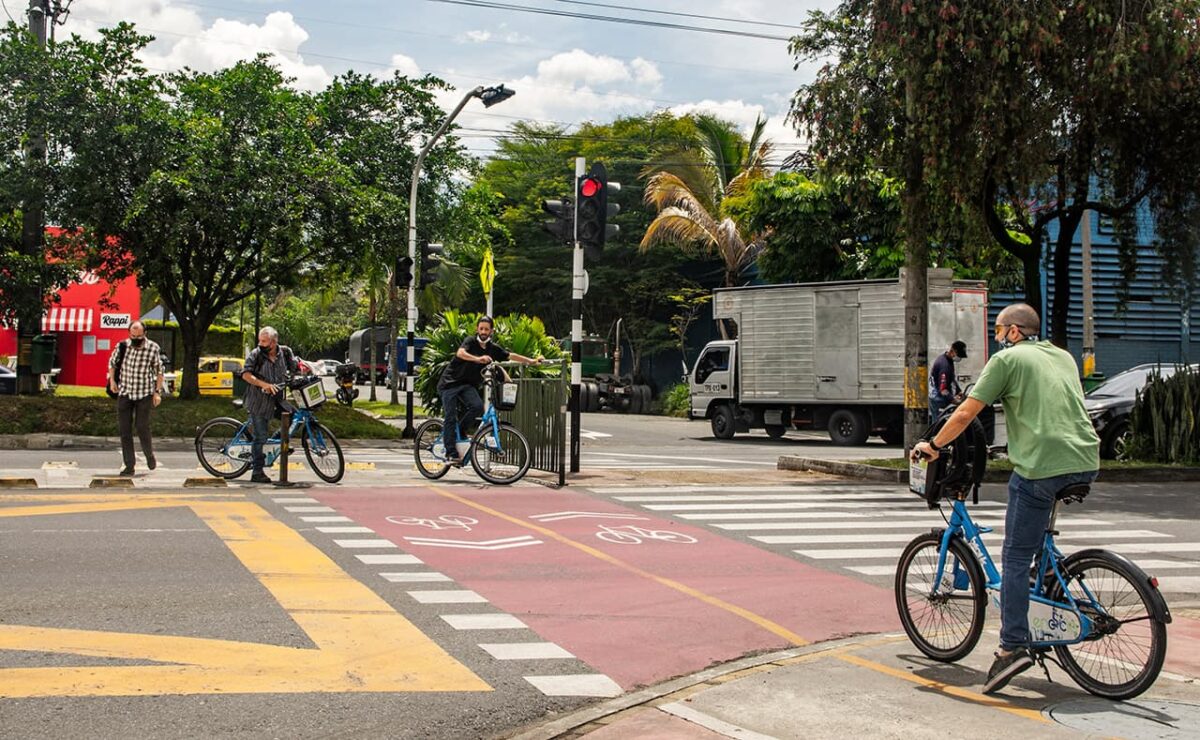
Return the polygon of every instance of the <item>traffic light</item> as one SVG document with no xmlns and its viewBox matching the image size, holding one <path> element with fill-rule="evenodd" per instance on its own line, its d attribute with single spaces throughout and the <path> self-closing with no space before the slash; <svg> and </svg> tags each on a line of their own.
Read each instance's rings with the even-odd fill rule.
<svg viewBox="0 0 1200 740">
<path fill-rule="evenodd" d="M 565 198 L 558 200 L 542 200 L 542 209 L 555 218 L 543 222 L 542 229 L 555 237 L 556 241 L 566 244 L 572 244 L 575 239 L 575 213 L 571 199 Z"/>
<path fill-rule="evenodd" d="M 605 166 L 594 162 L 589 173 L 579 178 L 577 184 L 576 237 L 585 247 L 589 247 L 598 252 L 602 249 L 607 237 L 615 237 L 619 231 L 619 226 L 607 224 L 608 217 L 616 215 L 619 211 L 619 204 L 609 204 L 607 198 L 609 192 L 617 192 L 621 188 L 618 182 L 608 182 Z"/>
<path fill-rule="evenodd" d="M 413 259 L 407 256 L 397 257 L 394 267 L 393 276 L 393 284 L 398 288 L 406 289 L 410 287 L 413 277 L 412 273 Z"/>
<path fill-rule="evenodd" d="M 443 245 L 439 243 L 430 243 L 423 239 L 419 244 L 419 269 L 418 288 L 422 289 L 435 283 L 438 277 L 437 273 L 442 261 L 440 256 L 444 250 Z"/>
</svg>

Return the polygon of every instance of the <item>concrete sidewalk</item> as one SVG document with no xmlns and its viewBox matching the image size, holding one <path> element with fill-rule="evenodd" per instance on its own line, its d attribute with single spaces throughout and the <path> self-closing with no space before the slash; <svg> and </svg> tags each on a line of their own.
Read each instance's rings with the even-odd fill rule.
<svg viewBox="0 0 1200 740">
<path fill-rule="evenodd" d="M 543 740 L 589 735 L 596 740 L 633 737 L 672 738 L 940 738 L 959 736 L 998 738 L 1074 738 L 1092 736 L 1135 738 L 1200 738 L 1200 615 L 1178 618 L 1169 628 L 1167 666 L 1150 691 L 1127 703 L 1102 700 L 1084 692 L 1057 666 L 1048 664 L 1053 683 L 1037 665 L 1017 678 L 998 695 L 980 694 L 998 637 L 997 623 L 990 623 L 976 649 L 960 663 L 938 663 L 920 654 L 903 634 L 869 635 L 802 647 L 738 661 L 624 695 L 511 736 L 523 740 Z"/>
</svg>

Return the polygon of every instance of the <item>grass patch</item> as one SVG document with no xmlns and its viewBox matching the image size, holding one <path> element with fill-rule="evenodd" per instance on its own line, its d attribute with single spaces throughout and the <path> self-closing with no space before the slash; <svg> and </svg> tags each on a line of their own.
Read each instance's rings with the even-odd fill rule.
<svg viewBox="0 0 1200 740">
<path fill-rule="evenodd" d="M 117 437 L 116 402 L 106 397 L 43 396 L 0 396 L 0 434 L 22 434 L 43 433 L 88 436 Z M 152 432 L 157 437 L 193 437 L 198 427 L 211 418 L 224 416 L 245 419 L 245 412 L 234 407 L 228 397 L 205 397 L 187 401 L 168 396 L 152 414 Z M 349 408 L 328 402 L 315 413 L 318 419 L 342 439 L 398 439 L 402 430 Z"/>
<path fill-rule="evenodd" d="M 1188 465 L 1159 463 L 1150 461 L 1119 461 L 1102 459 L 1100 463 L 1100 470 L 1120 470 L 1158 468 L 1169 468 L 1173 467 L 1184 468 L 1193 467 Z M 891 469 L 907 470 L 909 466 L 907 458 L 884 458 L 861 460 L 862 464 Z M 1003 460 L 988 460 L 986 469 L 1010 472 L 1014 469 L 1011 460 Z"/>
<path fill-rule="evenodd" d="M 76 385 L 59 385 L 55 387 L 54 395 L 61 397 L 67 397 L 78 398 L 82 397 L 91 398 L 108 398 L 104 387 L 100 387 Z"/>
<path fill-rule="evenodd" d="M 402 404 L 393 405 L 386 401 L 371 401 L 360 397 L 354 400 L 354 408 L 368 411 L 384 419 L 393 419 L 404 418 L 406 413 L 406 406 Z M 414 416 L 425 416 L 425 410 L 417 405 L 414 409 Z"/>
</svg>

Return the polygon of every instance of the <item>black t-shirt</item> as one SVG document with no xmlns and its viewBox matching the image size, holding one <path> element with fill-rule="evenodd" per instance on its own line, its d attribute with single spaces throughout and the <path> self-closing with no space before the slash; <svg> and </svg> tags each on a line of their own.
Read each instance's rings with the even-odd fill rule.
<svg viewBox="0 0 1200 740">
<path fill-rule="evenodd" d="M 482 373 L 485 366 L 476 362 L 463 361 L 456 354 L 450 361 L 441 378 L 438 386 L 439 390 L 461 385 L 470 385 L 476 387 L 482 386 Z M 490 342 L 485 346 L 481 345 L 476 337 L 472 336 L 463 342 L 460 347 L 472 356 L 479 356 L 488 355 L 495 361 L 506 361 L 510 354 L 507 350 L 501 347 L 494 342 Z"/>
</svg>

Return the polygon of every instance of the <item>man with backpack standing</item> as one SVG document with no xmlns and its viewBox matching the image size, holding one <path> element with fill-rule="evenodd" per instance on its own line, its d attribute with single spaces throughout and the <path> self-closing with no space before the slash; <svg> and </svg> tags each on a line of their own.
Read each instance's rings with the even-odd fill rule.
<svg viewBox="0 0 1200 740">
<path fill-rule="evenodd" d="M 117 399 L 118 425 L 122 448 L 123 467 L 119 474 L 122 478 L 134 476 L 135 462 L 133 434 L 135 428 L 149 469 L 154 470 L 157 465 L 153 451 L 150 424 L 151 410 L 160 404 L 164 382 L 163 368 L 159 345 L 146 337 L 144 325 L 139 320 L 130 324 L 129 339 L 121 341 L 110 357 L 108 386 L 109 394 Z"/>
<path fill-rule="evenodd" d="M 269 424 L 276 411 L 278 390 L 276 386 L 285 382 L 289 373 L 299 372 L 298 364 L 290 348 L 278 344 L 278 331 L 268 325 L 259 331 L 257 345 L 246 358 L 241 377 L 249 384 L 244 399 L 244 406 L 249 416 L 253 438 L 251 449 L 252 483 L 271 483 L 270 479 L 264 472 L 265 457 L 263 448 L 269 437 Z"/>
</svg>

